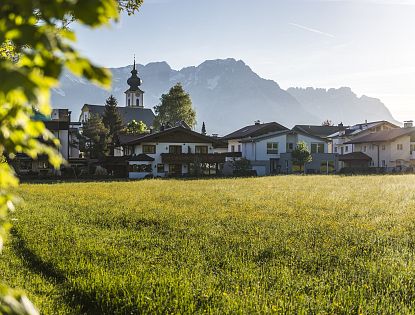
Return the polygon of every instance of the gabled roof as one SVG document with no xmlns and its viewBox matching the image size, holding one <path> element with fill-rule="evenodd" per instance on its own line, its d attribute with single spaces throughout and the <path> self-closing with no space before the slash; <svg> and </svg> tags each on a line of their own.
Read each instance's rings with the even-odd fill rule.
<svg viewBox="0 0 415 315">
<path fill-rule="evenodd" d="M 152 110 L 147 108 L 135 107 L 117 107 L 120 114 L 122 120 L 125 125 L 134 120 L 139 121 L 143 121 L 148 127 L 153 126 L 155 116 Z M 105 109 L 105 105 L 97 105 L 85 104 L 83 108 L 87 108 L 91 113 L 96 114 L 103 116 Z"/>
<path fill-rule="evenodd" d="M 259 141 L 262 140 L 275 137 L 276 136 L 288 134 L 301 134 L 308 137 L 313 138 L 317 140 L 323 141 L 327 141 L 328 140 L 317 136 L 315 136 L 301 131 L 295 130 L 285 130 L 281 131 L 273 132 L 250 138 L 246 138 L 241 141 L 242 143 Z"/>
<path fill-rule="evenodd" d="M 345 129 L 347 127 L 343 126 L 332 126 L 312 125 L 295 125 L 292 130 L 299 131 L 303 132 L 310 135 L 315 136 L 322 138 L 326 138 L 334 133 L 338 132 Z"/>
<path fill-rule="evenodd" d="M 342 155 L 339 156 L 339 161 L 354 161 L 359 160 L 368 161 L 372 160 L 372 158 L 364 153 L 362 152 L 354 152 L 350 153 Z"/>
<path fill-rule="evenodd" d="M 346 144 L 371 143 L 369 142 L 383 142 L 392 141 L 400 137 L 407 135 L 415 134 L 415 127 L 411 127 L 413 128 L 400 128 L 388 130 L 381 131 L 372 133 L 358 137 L 350 141 L 346 142 Z"/>
<path fill-rule="evenodd" d="M 400 128 L 400 127 L 390 122 L 385 120 L 380 120 L 382 121 L 365 122 L 365 123 L 356 124 L 345 128 L 344 133 L 341 133 L 341 136 L 355 136 L 369 129 L 379 126 L 383 124 L 388 124 L 395 128 Z M 330 135 L 330 138 L 334 138 L 340 136 L 340 131 L 337 132 Z"/>
<path fill-rule="evenodd" d="M 123 145 L 136 139 L 139 137 L 144 136 L 149 134 L 148 131 L 147 133 L 137 134 L 123 134 L 123 133 L 118 135 L 118 138 L 120 145 Z"/>
<path fill-rule="evenodd" d="M 282 125 L 275 122 L 269 122 L 271 123 L 258 124 L 250 125 L 242 128 L 227 135 L 221 138 L 224 140 L 239 139 L 241 139 L 249 137 L 254 137 L 258 136 L 272 132 L 282 131 L 285 130 L 289 130 L 288 128 Z"/>
<path fill-rule="evenodd" d="M 125 144 L 131 145 L 143 143 L 154 142 L 181 143 L 211 143 L 215 146 L 223 146 L 224 144 L 221 140 L 213 137 L 207 136 L 183 127 L 184 126 L 176 126 L 178 127 L 169 128 L 162 131 L 140 136 L 137 136 L 137 138 Z"/>
</svg>

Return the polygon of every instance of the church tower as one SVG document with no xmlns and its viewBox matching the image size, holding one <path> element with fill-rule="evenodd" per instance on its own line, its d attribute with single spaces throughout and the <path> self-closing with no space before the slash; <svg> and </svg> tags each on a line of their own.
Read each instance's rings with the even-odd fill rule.
<svg viewBox="0 0 415 315">
<path fill-rule="evenodd" d="M 140 89 L 141 81 L 141 80 L 137 75 L 136 65 L 135 60 L 135 55 L 134 57 L 134 64 L 133 69 L 131 72 L 131 77 L 127 80 L 127 84 L 130 86 L 128 90 L 125 91 L 126 97 L 126 106 L 129 107 L 137 107 L 144 108 L 143 97 L 144 92 Z"/>
</svg>

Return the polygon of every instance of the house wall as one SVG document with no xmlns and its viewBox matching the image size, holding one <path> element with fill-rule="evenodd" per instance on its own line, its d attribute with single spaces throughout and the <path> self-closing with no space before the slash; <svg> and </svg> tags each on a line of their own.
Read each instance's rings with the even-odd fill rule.
<svg viewBox="0 0 415 315">
<path fill-rule="evenodd" d="M 358 137 L 363 136 L 368 134 L 385 130 L 395 129 L 396 127 L 392 125 L 388 122 L 385 122 L 381 124 L 370 128 L 365 129 L 361 129 L 361 131 L 351 136 L 341 136 L 338 138 L 333 139 L 333 153 L 344 154 L 352 153 L 354 149 L 352 144 L 343 144 L 346 142 L 350 141 L 355 138 Z M 358 130 L 360 129 L 356 129 L 354 130 Z"/>
<path fill-rule="evenodd" d="M 242 152 L 242 148 L 241 139 L 233 139 L 228 141 L 228 152 Z M 232 146 L 234 147 L 234 151 L 232 151 Z"/>
<path fill-rule="evenodd" d="M 393 141 L 389 142 L 377 143 L 369 143 L 355 144 L 354 148 L 355 152 L 362 152 L 366 154 L 372 158 L 372 167 L 381 167 L 394 168 L 398 166 L 397 161 L 401 161 L 401 165 L 406 166 L 410 166 L 411 162 L 410 143 L 411 143 L 410 136 L 402 136 Z M 402 150 L 398 150 L 398 144 L 402 144 L 403 147 Z M 384 166 L 382 161 L 386 161 Z M 378 154 L 378 146 L 379 148 L 379 157 Z"/>
<path fill-rule="evenodd" d="M 242 156 L 251 162 L 252 169 L 256 171 L 258 176 L 265 175 L 269 175 L 271 172 L 271 159 L 276 159 L 275 163 L 279 166 L 279 171 L 283 173 L 292 173 L 292 162 L 291 153 L 287 151 L 287 143 L 293 143 L 295 149 L 296 144 L 301 141 L 306 143 L 309 150 L 311 150 L 311 144 L 314 143 L 324 144 L 324 153 L 318 154 L 319 153 L 312 154 L 313 161 L 307 165 L 306 170 L 314 170 L 318 172 L 323 161 L 329 160 L 335 162 L 335 168 L 337 165 L 337 160 L 336 155 L 328 153 L 328 145 L 326 141 L 300 134 L 282 134 L 251 142 L 243 142 Z M 267 143 L 274 142 L 278 143 L 278 154 L 267 154 Z"/>
<path fill-rule="evenodd" d="M 135 155 L 143 154 L 143 145 L 156 145 L 156 154 L 151 154 L 145 153 L 149 156 L 155 159 L 151 164 L 152 166 L 152 172 L 153 176 L 164 177 L 168 175 L 169 171 L 169 164 L 164 164 L 164 173 L 157 173 L 157 165 L 162 163 L 161 153 L 169 153 L 169 145 L 182 145 L 182 153 L 191 153 L 195 153 L 195 146 L 208 146 L 208 154 L 214 154 L 214 149 L 212 143 L 164 143 L 148 142 L 150 143 L 145 143 L 134 146 L 133 151 Z M 182 164 L 182 174 L 186 174 L 189 172 L 187 164 Z M 136 162 L 130 161 L 129 164 L 145 164 L 148 162 Z M 135 177 L 138 178 L 144 178 L 142 177 Z M 188 150 L 190 147 L 190 152 Z"/>
</svg>

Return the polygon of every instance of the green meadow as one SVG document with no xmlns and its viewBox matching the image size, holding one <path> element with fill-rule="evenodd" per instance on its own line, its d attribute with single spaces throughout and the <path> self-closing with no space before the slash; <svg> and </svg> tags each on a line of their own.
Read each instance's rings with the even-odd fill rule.
<svg viewBox="0 0 415 315">
<path fill-rule="evenodd" d="M 146 181 L 44 184 L 22 184 L 18 192 L 24 199 L 14 215 L 12 236 L 0 257 L 0 279 L 13 287 L 25 290 L 43 314 L 262 314 L 282 313 L 303 314 L 396 314 L 415 313 L 415 175 L 399 176 L 292 176 L 242 179 L 180 180 L 150 180 Z"/>
</svg>

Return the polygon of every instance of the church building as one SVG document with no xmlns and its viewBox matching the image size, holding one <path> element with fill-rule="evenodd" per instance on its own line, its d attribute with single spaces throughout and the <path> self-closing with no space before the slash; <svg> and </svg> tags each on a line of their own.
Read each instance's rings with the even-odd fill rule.
<svg viewBox="0 0 415 315">
<path fill-rule="evenodd" d="M 129 87 L 125 92 L 125 106 L 119 106 L 118 110 L 125 126 L 133 120 L 142 121 L 150 128 L 153 126 L 155 116 L 151 108 L 144 108 L 144 91 L 142 91 L 140 87 L 142 82 L 138 75 L 136 68 L 135 57 L 134 59 L 134 63 L 130 78 L 128 78 L 127 83 Z M 96 114 L 102 117 L 105 110 L 105 105 L 100 105 L 84 104 L 81 110 L 81 114 L 79 120 L 82 123 L 86 123 L 92 114 Z"/>
</svg>

